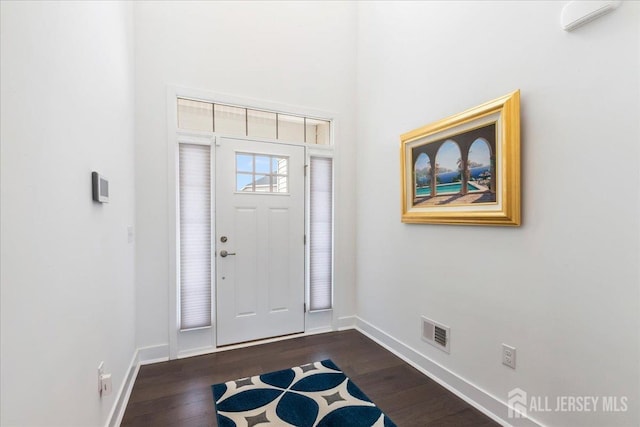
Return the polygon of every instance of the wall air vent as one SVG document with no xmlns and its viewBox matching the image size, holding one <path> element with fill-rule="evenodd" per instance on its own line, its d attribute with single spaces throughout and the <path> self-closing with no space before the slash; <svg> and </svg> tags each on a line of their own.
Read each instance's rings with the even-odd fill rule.
<svg viewBox="0 0 640 427">
<path fill-rule="evenodd" d="M 450 328 L 423 316 L 421 316 L 422 324 L 422 339 L 434 346 L 448 353 L 450 352 Z"/>
<path fill-rule="evenodd" d="M 442 347 L 446 347 L 447 345 L 447 330 L 439 327 L 435 325 L 435 342 L 442 346 Z"/>
</svg>

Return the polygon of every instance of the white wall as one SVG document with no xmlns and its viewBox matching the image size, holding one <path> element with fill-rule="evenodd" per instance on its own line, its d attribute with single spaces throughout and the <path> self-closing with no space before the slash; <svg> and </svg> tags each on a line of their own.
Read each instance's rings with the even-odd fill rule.
<svg viewBox="0 0 640 427">
<path fill-rule="evenodd" d="M 500 400 L 506 401 L 508 391 L 517 386 L 534 395 L 600 395 L 629 396 L 629 412 L 616 414 L 536 413 L 533 417 L 552 426 L 639 425 L 639 228 L 639 15 L 640 3 L 624 2 L 620 9 L 570 34 L 559 29 L 560 12 L 565 2 L 367 2 L 359 5 L 358 43 L 357 250 L 357 315 Z M 523 227 L 515 228 L 409 225 L 400 223 L 399 134 L 518 89 L 522 90 L 522 163 Z M 451 326 L 451 355 L 443 353 L 420 340 L 420 314 Z M 500 345 L 504 342 L 518 348 L 516 371 L 500 364 Z"/>
<path fill-rule="evenodd" d="M 2 2 L 1 7 L 1 218 L 1 391 L 0 424 L 8 426 L 93 426 L 104 425 L 135 350 L 134 283 L 134 245 L 128 243 L 126 226 L 134 223 L 134 160 L 133 13 L 131 4 L 111 2 Z M 109 204 L 99 205 L 91 200 L 91 170 L 97 170 L 109 178 L 111 197 Z M 113 377 L 113 394 L 100 399 L 97 389 L 97 366 L 101 360 Z"/>
<path fill-rule="evenodd" d="M 355 155 L 355 5 L 345 2 L 139 2 L 134 5 L 136 28 L 136 214 L 138 227 L 137 252 L 137 342 L 140 347 L 168 344 L 169 300 L 167 190 L 167 84 L 335 113 L 337 154 L 336 247 L 336 316 L 354 315 L 354 255 L 355 235 L 353 190 L 355 183 L 354 159 Z"/>
</svg>

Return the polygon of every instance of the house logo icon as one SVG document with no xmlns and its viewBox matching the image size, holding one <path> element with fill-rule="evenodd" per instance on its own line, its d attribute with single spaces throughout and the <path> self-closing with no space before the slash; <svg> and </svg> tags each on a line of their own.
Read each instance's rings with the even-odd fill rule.
<svg viewBox="0 0 640 427">
<path fill-rule="evenodd" d="M 509 391 L 507 405 L 508 403 L 508 418 L 522 418 L 527 416 L 527 393 L 523 390 L 519 388 L 516 388 Z"/>
</svg>

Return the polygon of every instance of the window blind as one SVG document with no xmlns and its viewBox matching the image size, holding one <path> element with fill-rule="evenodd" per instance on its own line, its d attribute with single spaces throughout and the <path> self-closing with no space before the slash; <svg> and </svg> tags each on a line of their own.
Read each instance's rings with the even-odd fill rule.
<svg viewBox="0 0 640 427">
<path fill-rule="evenodd" d="M 333 158 L 317 157 L 312 156 L 310 160 L 310 221 L 309 252 L 310 284 L 310 310 L 317 310 L 330 309 L 332 305 L 333 251 Z"/>
<path fill-rule="evenodd" d="M 180 330 L 202 327 L 211 326 L 211 190 L 210 167 L 210 147 L 190 144 L 180 144 L 179 151 L 179 201 L 180 259 L 179 289 L 180 301 Z"/>
</svg>

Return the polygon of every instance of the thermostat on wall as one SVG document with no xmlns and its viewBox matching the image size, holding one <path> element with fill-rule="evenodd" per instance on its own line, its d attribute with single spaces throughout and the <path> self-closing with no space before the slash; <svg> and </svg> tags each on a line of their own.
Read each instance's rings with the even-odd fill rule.
<svg viewBox="0 0 640 427">
<path fill-rule="evenodd" d="M 109 201 L 109 184 L 107 178 L 94 171 L 93 170 L 92 176 L 93 200 L 101 203 L 105 203 Z"/>
</svg>

